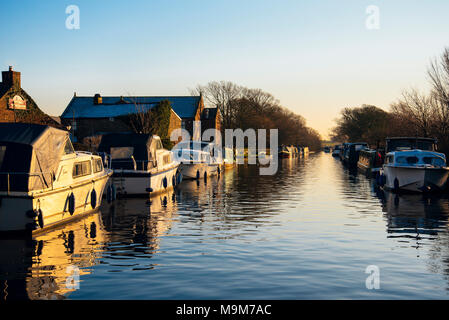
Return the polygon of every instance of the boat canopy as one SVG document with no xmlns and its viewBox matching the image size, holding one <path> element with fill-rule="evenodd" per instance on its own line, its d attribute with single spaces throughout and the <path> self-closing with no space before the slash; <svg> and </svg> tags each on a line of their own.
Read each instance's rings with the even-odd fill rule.
<svg viewBox="0 0 449 320">
<path fill-rule="evenodd" d="M 30 191 L 47 188 L 51 187 L 63 153 L 73 153 L 74 151 L 67 131 L 44 125 L 20 123 L 0 123 L 0 191 Z"/>
<path fill-rule="evenodd" d="M 436 151 L 437 140 L 433 138 L 415 137 L 387 137 L 386 140 L 386 153 L 397 150 L 403 150 L 410 149 L 408 150 L 416 149 L 428 151 Z"/>
<path fill-rule="evenodd" d="M 146 169 L 146 164 L 150 161 L 156 161 L 156 150 L 163 149 L 160 137 L 149 134 L 125 133 L 111 133 L 103 135 L 98 150 L 100 152 L 105 152 L 111 156 L 113 169 L 134 169 L 133 161 L 137 162 L 142 165 L 142 168 Z"/>
</svg>

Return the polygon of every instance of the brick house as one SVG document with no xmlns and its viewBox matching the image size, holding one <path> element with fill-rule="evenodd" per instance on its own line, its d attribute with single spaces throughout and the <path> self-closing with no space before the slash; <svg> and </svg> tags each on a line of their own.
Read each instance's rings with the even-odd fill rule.
<svg viewBox="0 0 449 320">
<path fill-rule="evenodd" d="M 42 124 L 50 125 L 60 127 L 60 125 L 40 109 L 32 98 L 28 95 L 26 91 L 21 88 L 21 73 L 16 71 L 10 66 L 8 71 L 2 71 L 2 81 L 0 84 L 0 122 L 18 122 Z"/>
<path fill-rule="evenodd" d="M 78 96 L 74 95 L 72 99 L 61 116 L 62 123 L 66 125 L 70 125 L 74 138 L 78 141 L 82 141 L 83 138 L 110 132 L 130 132 L 131 128 L 126 124 L 117 118 L 130 113 L 134 113 L 141 108 L 150 109 L 158 105 L 161 101 L 168 100 L 172 108 L 172 113 L 170 119 L 169 134 L 176 128 L 183 128 L 189 131 L 192 138 L 193 134 L 193 121 L 202 121 L 203 109 L 205 109 L 202 96 L 179 96 L 165 97 L 157 96 L 123 97 L 111 96 L 103 97 L 98 94 L 94 96 Z"/>
</svg>

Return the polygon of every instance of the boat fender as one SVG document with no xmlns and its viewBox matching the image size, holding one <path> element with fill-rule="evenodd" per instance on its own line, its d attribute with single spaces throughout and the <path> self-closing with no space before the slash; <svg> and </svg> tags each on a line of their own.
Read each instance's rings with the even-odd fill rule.
<svg viewBox="0 0 449 320">
<path fill-rule="evenodd" d="M 397 178 L 395 178 L 394 183 L 394 188 L 397 192 L 399 189 L 399 182 Z"/>
<path fill-rule="evenodd" d="M 153 190 L 150 186 L 149 188 L 146 188 L 146 191 L 150 193 L 154 191 Z"/>
<path fill-rule="evenodd" d="M 69 205 L 68 207 L 70 215 L 73 215 L 75 211 L 75 197 L 73 193 L 73 191 L 69 196 L 68 201 L 69 199 Z"/>
<path fill-rule="evenodd" d="M 28 210 L 26 213 L 27 217 L 30 218 L 34 219 L 35 218 L 39 215 L 38 214 L 37 210 Z"/>
<path fill-rule="evenodd" d="M 113 199 L 112 198 L 112 188 L 110 184 L 107 188 L 106 193 L 106 198 L 108 203 L 111 203 Z"/>
<path fill-rule="evenodd" d="M 95 209 L 97 204 L 97 194 L 95 189 L 94 188 L 91 192 L 91 205 L 92 209 Z"/>
<path fill-rule="evenodd" d="M 41 209 L 39 209 L 38 212 L 38 217 L 37 215 L 38 221 L 38 223 L 41 229 L 42 228 L 44 227 L 44 223 L 43 214 Z"/>
<path fill-rule="evenodd" d="M 115 201 L 117 197 L 117 193 L 116 188 L 114 184 L 111 185 L 112 197 L 112 201 Z"/>
<path fill-rule="evenodd" d="M 167 177 L 164 177 L 163 180 L 163 184 L 164 188 L 167 188 L 168 184 L 168 182 Z"/>
<path fill-rule="evenodd" d="M 196 177 L 196 179 L 199 179 L 200 178 L 200 174 L 199 170 L 197 170 Z"/>
</svg>

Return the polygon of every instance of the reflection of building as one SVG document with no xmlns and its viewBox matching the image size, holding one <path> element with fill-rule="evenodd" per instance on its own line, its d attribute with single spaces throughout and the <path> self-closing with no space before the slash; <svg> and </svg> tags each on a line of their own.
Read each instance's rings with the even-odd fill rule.
<svg viewBox="0 0 449 320">
<path fill-rule="evenodd" d="M 12 67 L 10 66 L 8 71 L 2 71 L 2 81 L 0 84 L 0 122 L 21 122 L 54 125 L 58 125 L 57 122 L 40 110 L 36 103 L 34 101 L 21 87 L 21 73 L 19 72 L 13 71 Z"/>
</svg>

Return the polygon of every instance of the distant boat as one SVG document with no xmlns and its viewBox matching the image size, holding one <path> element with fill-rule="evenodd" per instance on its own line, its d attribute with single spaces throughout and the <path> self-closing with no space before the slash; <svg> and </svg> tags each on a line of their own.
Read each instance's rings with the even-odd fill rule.
<svg viewBox="0 0 449 320">
<path fill-rule="evenodd" d="M 112 174 L 112 170 L 104 168 L 101 157 L 85 152 L 75 152 L 69 138 L 69 133 L 49 126 L 18 123 L 0 123 L 0 231 L 20 231 L 27 230 L 33 232 L 38 232 L 49 227 L 68 221 L 77 216 L 93 211 L 100 206 L 107 181 Z"/>
<path fill-rule="evenodd" d="M 335 145 L 332 152 L 332 156 L 335 157 L 339 157 L 341 151 L 341 147 L 340 145 L 336 145 L 336 147 Z"/>
<path fill-rule="evenodd" d="M 291 147 L 283 145 L 279 148 L 278 153 L 279 158 L 291 158 L 293 155 L 293 151 Z"/>
<path fill-rule="evenodd" d="M 160 136 L 148 134 L 124 133 L 111 133 L 103 136 L 98 149 L 100 152 L 104 152 L 110 155 L 110 159 L 111 167 L 114 171 L 112 178 L 118 196 L 123 196 L 146 195 L 160 193 L 172 188 L 180 182 L 181 177 L 178 171 L 179 163 L 174 161 L 172 152 L 163 148 Z"/>
<path fill-rule="evenodd" d="M 387 153 L 385 163 L 383 166 L 382 174 L 385 178 L 384 185 L 387 189 L 391 189 L 397 191 L 403 190 L 417 192 L 441 191 L 445 186 L 449 175 L 449 169 L 446 165 L 446 159 L 444 154 L 436 152 L 414 149 L 412 150 L 394 151 Z"/>
<path fill-rule="evenodd" d="M 368 147 L 367 143 L 363 142 L 358 142 L 354 143 L 350 143 L 346 144 L 344 149 L 343 160 L 344 164 L 345 164 L 350 167 L 356 167 L 357 165 L 360 151 L 364 149 L 367 149 Z"/>
</svg>

